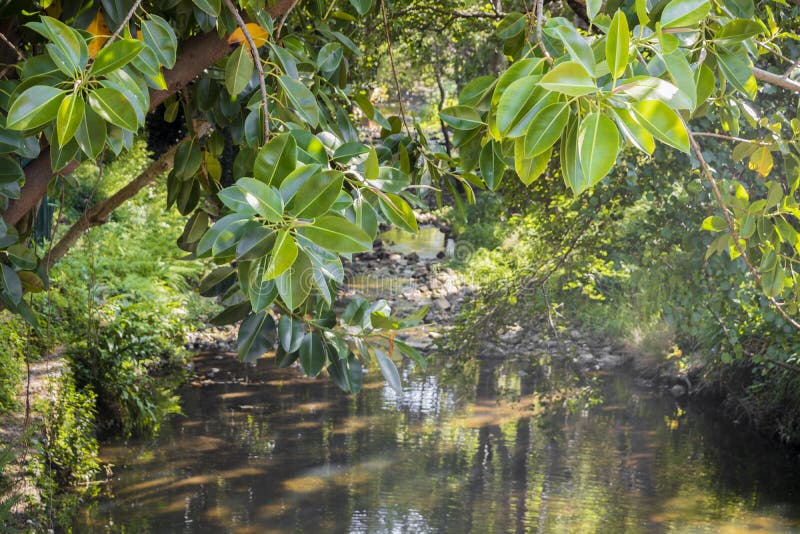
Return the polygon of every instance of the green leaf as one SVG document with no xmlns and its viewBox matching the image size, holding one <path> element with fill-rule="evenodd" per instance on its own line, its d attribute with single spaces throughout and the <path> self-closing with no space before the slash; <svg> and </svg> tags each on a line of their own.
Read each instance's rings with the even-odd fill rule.
<svg viewBox="0 0 800 534">
<path fill-rule="evenodd" d="M 284 74 L 277 79 L 284 91 L 285 96 L 289 99 L 295 111 L 310 127 L 315 128 L 319 125 L 319 109 L 315 97 L 305 85 L 291 77 Z"/>
<path fill-rule="evenodd" d="M 278 232 L 268 267 L 264 274 L 264 278 L 269 279 L 274 279 L 282 274 L 293 265 L 298 255 L 298 248 L 294 239 L 288 231 L 285 230 Z"/>
<path fill-rule="evenodd" d="M 342 189 L 344 178 L 344 174 L 339 171 L 328 170 L 324 172 L 312 175 L 299 189 L 289 210 L 298 218 L 313 218 L 325 214 L 333 205 Z"/>
<path fill-rule="evenodd" d="M 633 103 L 631 107 L 635 119 L 657 139 L 686 153 L 690 151 L 688 133 L 683 122 L 677 112 L 672 109 L 662 102 L 655 100 L 647 100 Z"/>
<path fill-rule="evenodd" d="M 254 63 L 248 47 L 239 45 L 229 57 L 226 63 L 225 72 L 225 86 L 229 93 L 233 99 L 243 91 L 248 84 L 254 72 Z"/>
<path fill-rule="evenodd" d="M 8 112 L 6 127 L 13 130 L 24 130 L 38 128 L 57 118 L 59 107 L 67 92 L 51 86 L 37 85 L 25 90 L 15 98 Z"/>
<path fill-rule="evenodd" d="M 752 20 L 736 19 L 724 25 L 717 33 L 714 38 L 714 42 L 723 45 L 731 45 L 738 44 L 748 39 L 766 32 L 766 28 L 760 20 Z"/>
<path fill-rule="evenodd" d="M 562 93 L 571 96 L 583 96 L 598 91 L 594 81 L 587 70 L 579 63 L 572 61 L 568 61 L 557 65 L 543 76 L 538 84 L 548 90 Z"/>
<path fill-rule="evenodd" d="M 352 253 L 369 251 L 372 247 L 372 240 L 366 232 L 343 217 L 336 215 L 327 215 L 317 218 L 311 225 L 298 227 L 298 232 L 322 248 L 338 253 Z"/>
<path fill-rule="evenodd" d="M 221 0 L 191 0 L 197 7 L 208 15 L 213 18 L 219 17 L 221 8 Z"/>
<path fill-rule="evenodd" d="M 562 25 L 557 26 L 553 31 L 560 38 L 571 58 L 576 62 L 583 66 L 587 73 L 592 74 L 595 72 L 596 64 L 593 52 L 588 42 L 579 34 L 575 28 L 570 25 Z"/>
<path fill-rule="evenodd" d="M 299 358 L 304 371 L 308 377 L 314 377 L 318 376 L 322 369 L 327 358 L 327 351 L 326 344 L 318 334 L 314 333 L 307 333 L 302 340 L 299 349 Z"/>
<path fill-rule="evenodd" d="M 714 215 L 706 218 L 701 225 L 701 229 L 714 232 L 718 232 L 723 231 L 728 229 L 728 225 L 724 218 Z"/>
<path fill-rule="evenodd" d="M 738 90 L 743 93 L 751 99 L 755 98 L 758 89 L 756 80 L 753 74 L 752 67 L 752 62 L 746 54 L 719 53 L 717 56 L 719 66 L 728 81 Z"/>
<path fill-rule="evenodd" d="M 459 104 L 472 107 L 479 107 L 484 100 L 488 97 L 489 93 L 494 87 L 496 79 L 495 76 L 481 76 L 471 81 L 460 90 L 458 99 Z"/>
<path fill-rule="evenodd" d="M 503 137 L 508 137 L 509 131 L 525 120 L 523 127 L 527 127 L 532 117 L 532 111 L 548 92 L 538 85 L 540 76 L 527 76 L 515 81 L 507 88 L 499 100 L 495 115 L 496 128 Z"/>
<path fill-rule="evenodd" d="M 317 65 L 320 71 L 324 73 L 332 73 L 337 70 L 344 56 L 344 47 L 339 43 L 335 42 L 331 42 L 326 44 L 321 48 L 317 57 Z"/>
<path fill-rule="evenodd" d="M 377 153 L 374 148 L 370 148 L 367 157 L 364 162 L 364 179 L 368 181 L 378 180 L 380 171 L 380 166 Z"/>
<path fill-rule="evenodd" d="M 293 136 L 285 132 L 276 136 L 260 149 L 256 158 L 254 168 L 255 178 L 265 183 L 276 187 L 280 186 L 283 179 L 293 171 L 297 165 L 297 145 Z"/>
<path fill-rule="evenodd" d="M 279 192 L 286 206 L 290 205 L 295 196 L 303 185 L 313 176 L 321 172 L 322 166 L 318 164 L 300 164 L 297 168 L 288 175 L 280 184 Z"/>
<path fill-rule="evenodd" d="M 240 188 L 235 186 L 231 186 L 223 189 L 218 193 L 218 197 L 223 203 L 226 206 L 233 211 L 249 216 L 255 216 L 257 213 L 246 200 L 244 191 Z"/>
<path fill-rule="evenodd" d="M 79 32 L 54 18 L 45 16 L 40 19 L 47 29 L 50 35 L 51 44 L 46 45 L 48 53 L 60 70 L 71 77 L 75 77 L 86 65 L 89 59 L 88 46 Z"/>
<path fill-rule="evenodd" d="M 442 109 L 439 113 L 440 119 L 446 124 L 458 130 L 471 130 L 482 125 L 480 114 L 472 107 L 462 105 L 458 105 Z"/>
<path fill-rule="evenodd" d="M 358 141 L 343 144 L 336 149 L 332 159 L 338 163 L 345 164 L 353 159 L 369 152 L 369 147 Z"/>
<path fill-rule="evenodd" d="M 274 346 L 275 327 L 274 318 L 266 311 L 261 312 L 249 315 L 241 324 L 238 336 L 238 353 L 241 360 L 245 362 L 253 362 L 262 356 Z"/>
<path fill-rule="evenodd" d="M 526 18 L 520 12 L 512 12 L 502 19 L 495 30 L 495 34 L 502 40 L 507 40 L 514 37 L 524 30 L 527 22 Z"/>
<path fill-rule="evenodd" d="M 120 39 L 110 45 L 103 48 L 99 51 L 90 69 L 90 74 L 94 76 L 101 76 L 125 66 L 140 54 L 145 45 L 141 41 L 134 39 Z"/>
<path fill-rule="evenodd" d="M 563 131 L 568 121 L 570 114 L 570 106 L 562 102 L 558 102 L 547 106 L 539 111 L 531 122 L 525 137 L 525 152 L 527 157 L 533 157 L 545 151 L 549 148 L 556 142 Z"/>
<path fill-rule="evenodd" d="M 630 33 L 626 16 L 622 10 L 618 10 L 613 19 L 609 31 L 607 35 L 605 48 L 608 66 L 612 76 L 615 80 L 621 77 L 624 73 L 628 65 L 629 52 L 630 48 Z"/>
<path fill-rule="evenodd" d="M 664 9 L 661 16 L 661 26 L 665 29 L 674 28 L 691 27 L 695 25 L 706 17 L 711 7 L 711 2 L 708 0 L 672 0 Z"/>
<path fill-rule="evenodd" d="M 25 178 L 24 172 L 18 161 L 15 157 L 5 156 L 0 156 L 0 185 L 10 184 L 21 180 Z M 0 249 L 5 248 L 2 242 L 3 236 L 7 235 L 7 229 L 1 217 L 0 219 Z"/>
<path fill-rule="evenodd" d="M 21 301 L 23 294 L 21 280 L 15 271 L 9 266 L 5 264 L 0 264 L 0 278 L 2 278 L 3 287 L 4 291 L 15 306 Z"/>
<path fill-rule="evenodd" d="M 85 104 L 82 95 L 76 92 L 65 97 L 62 101 L 59 107 L 56 120 L 56 127 L 58 146 L 63 146 L 73 138 L 83 118 L 85 109 Z"/>
<path fill-rule="evenodd" d="M 378 200 L 381 211 L 391 223 L 407 231 L 414 233 L 418 232 L 418 227 L 414 213 L 406 201 L 397 195 L 390 193 L 386 193 L 382 196 L 378 196 Z"/>
<path fill-rule="evenodd" d="M 236 255 L 239 260 L 244 261 L 262 258 L 273 249 L 276 236 L 276 232 L 271 229 L 261 225 L 258 225 L 247 230 L 242 236 L 237 246 Z"/>
<path fill-rule="evenodd" d="M 586 6 L 587 14 L 590 20 L 594 20 L 599 13 L 603 4 L 603 0 L 586 0 Z"/>
<path fill-rule="evenodd" d="M 530 157 L 525 153 L 525 142 L 524 138 L 517 138 L 514 144 L 515 166 L 515 170 L 520 180 L 527 186 L 544 173 L 552 156 L 552 149 L 546 150 L 538 155 Z"/>
<path fill-rule="evenodd" d="M 396 366 L 390 357 L 385 353 L 379 349 L 375 349 L 374 351 L 380 370 L 389 386 L 400 396 L 403 392 L 399 373 Z"/>
<path fill-rule="evenodd" d="M 633 118 L 630 111 L 626 109 L 615 108 L 611 108 L 615 115 L 617 125 L 625 138 L 629 142 L 634 146 L 645 153 L 651 156 L 655 148 L 655 142 L 653 136 Z"/>
<path fill-rule="evenodd" d="M 138 128 L 137 115 L 133 106 L 125 96 L 120 92 L 114 89 L 108 88 L 100 88 L 89 93 L 88 101 L 93 110 L 108 122 L 126 130 L 135 132 Z"/>
<path fill-rule="evenodd" d="M 618 87 L 615 91 L 621 91 L 637 100 L 658 100 L 675 109 L 692 109 L 692 100 L 677 87 L 670 82 L 655 77 L 645 76 L 638 76 L 632 78 L 626 79 L 623 84 Z"/>
<path fill-rule="evenodd" d="M 479 162 L 482 178 L 489 189 L 493 191 L 499 186 L 506 168 L 507 167 L 501 156 L 499 143 L 495 141 L 489 141 L 483 148 L 480 155 Z"/>
<path fill-rule="evenodd" d="M 145 20 L 141 26 L 141 32 L 144 41 L 156 55 L 160 64 L 168 68 L 172 68 L 174 66 L 177 56 L 178 41 L 173 29 L 167 21 L 157 15 L 151 14 L 149 20 Z"/>
<path fill-rule="evenodd" d="M 199 171 L 202 161 L 202 153 L 198 143 L 194 137 L 181 142 L 178 146 L 175 153 L 173 169 L 177 177 L 182 180 L 186 180 L 193 177 Z"/>
<path fill-rule="evenodd" d="M 612 120 L 599 112 L 593 112 L 585 117 L 581 123 L 578 132 L 578 144 L 581 164 L 584 175 L 590 187 L 600 181 L 612 168 L 619 152 L 619 136 L 618 131 Z"/>
<path fill-rule="evenodd" d="M 278 325 L 278 334 L 281 345 L 288 354 L 299 350 L 301 344 L 304 338 L 304 323 L 300 320 L 294 320 L 288 313 L 281 316 Z"/>
<path fill-rule="evenodd" d="M 588 184 L 584 177 L 578 151 L 577 136 L 578 126 L 576 121 L 572 121 L 566 128 L 565 133 L 562 137 L 560 148 L 561 153 L 560 164 L 563 178 L 567 186 L 572 190 L 575 195 L 578 195 L 588 188 Z"/>
<path fill-rule="evenodd" d="M 294 265 L 275 279 L 275 285 L 280 296 L 283 301 L 290 310 L 295 310 L 306 300 L 314 284 L 313 279 L 313 267 L 307 254 L 299 249 Z"/>
<path fill-rule="evenodd" d="M 241 178 L 236 182 L 236 186 L 240 188 L 244 194 L 245 200 L 253 210 L 270 222 L 277 223 L 283 221 L 283 201 L 279 193 L 274 187 L 266 185 L 264 182 L 251 178 Z"/>
<path fill-rule="evenodd" d="M 374 0 L 350 0 L 350 4 L 354 7 L 359 15 L 363 16 L 367 13 L 372 9 Z"/>
<path fill-rule="evenodd" d="M 198 291 L 201 296 L 213 296 L 219 294 L 218 286 L 221 285 L 234 275 L 236 271 L 233 267 L 227 266 L 222 266 L 213 270 L 202 279 L 199 285 Z"/>
<path fill-rule="evenodd" d="M 105 146 L 107 135 L 107 129 L 106 122 L 90 108 L 86 108 L 84 112 L 84 117 L 75 133 L 75 138 L 82 151 L 90 158 L 97 158 Z"/>
<path fill-rule="evenodd" d="M 687 59 L 684 55 L 681 49 L 677 49 L 661 57 L 664 62 L 671 77 L 681 92 L 689 97 L 691 104 L 690 110 L 694 110 L 697 106 L 697 89 L 693 71 Z"/>
</svg>

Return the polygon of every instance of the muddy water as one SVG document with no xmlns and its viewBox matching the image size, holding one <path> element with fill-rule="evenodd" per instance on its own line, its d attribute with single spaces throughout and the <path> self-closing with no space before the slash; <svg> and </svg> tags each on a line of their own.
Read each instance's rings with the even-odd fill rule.
<svg viewBox="0 0 800 534">
<path fill-rule="evenodd" d="M 679 406 L 669 397 L 636 387 L 624 373 L 599 379 L 589 396 L 569 373 L 518 354 L 513 361 L 482 361 L 472 372 L 451 377 L 435 370 L 413 373 L 405 369 L 403 395 L 397 395 L 373 373 L 367 375 L 366 388 L 357 398 L 344 396 L 327 380 L 300 379 L 292 370 L 276 370 L 264 359 L 256 369 L 245 369 L 210 355 L 198 365 L 223 367 L 218 376 L 230 383 L 183 389 L 184 416 L 175 419 L 158 439 L 105 448 L 103 455 L 117 466 L 101 500 L 82 511 L 75 532 L 259 532 L 409 532 L 800 532 L 800 464 L 748 432 Z"/>
</svg>

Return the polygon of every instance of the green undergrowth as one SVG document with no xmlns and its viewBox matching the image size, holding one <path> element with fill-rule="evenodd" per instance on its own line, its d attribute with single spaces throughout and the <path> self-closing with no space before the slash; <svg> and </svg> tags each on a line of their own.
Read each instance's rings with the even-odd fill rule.
<svg viewBox="0 0 800 534">
<path fill-rule="evenodd" d="M 96 486 L 90 483 L 100 472 L 98 440 L 119 436 L 123 438 L 155 434 L 168 416 L 180 411 L 179 399 L 173 391 L 185 378 L 186 354 L 182 347 L 187 331 L 198 326 L 213 310 L 193 291 L 205 266 L 195 261 L 182 261 L 176 242 L 184 227 L 180 215 L 167 209 L 165 187 L 160 181 L 114 211 L 106 224 L 90 229 L 50 273 L 51 290 L 32 296 L 32 305 L 41 317 L 39 327 L 31 329 L 4 313 L 0 318 L 0 411 L 21 409 L 15 395 L 19 391 L 24 360 L 57 349 L 65 355 L 66 373 L 55 387 L 56 401 L 35 404 L 39 425 L 34 433 L 31 477 L 42 497 L 29 513 L 50 528 L 67 525 L 75 507 L 91 495 Z M 95 165 L 84 164 L 69 179 L 78 182 L 66 199 L 64 212 L 57 215 L 56 240 L 85 208 L 103 200 L 139 174 L 150 161 L 143 142 L 128 155 L 105 165 L 102 176 Z M 58 183 L 50 194 L 61 195 Z"/>
<path fill-rule="evenodd" d="M 671 175 L 670 168 L 681 168 L 681 162 L 653 160 L 647 163 L 625 160 L 619 174 L 595 187 L 594 191 L 574 199 L 560 190 L 557 178 L 545 177 L 527 189 L 507 187 L 502 197 L 496 193 L 482 193 L 461 220 L 452 210 L 440 210 L 440 216 L 450 221 L 457 241 L 474 251 L 470 256 L 453 262 L 465 277 L 481 288 L 476 299 L 462 312 L 454 339 L 472 340 L 477 347 L 487 331 L 502 332 L 506 327 L 546 316 L 548 311 L 560 330 L 576 326 L 590 333 L 612 337 L 626 346 L 642 374 L 689 375 L 703 390 L 715 393 L 733 418 L 746 421 L 785 442 L 800 444 L 800 375 L 796 371 L 800 357 L 800 340 L 795 332 L 771 307 L 739 263 L 719 255 L 706 258 L 706 251 L 714 236 L 699 230 L 711 207 L 710 193 L 698 178 Z M 648 182 L 639 176 L 660 177 Z"/>
</svg>

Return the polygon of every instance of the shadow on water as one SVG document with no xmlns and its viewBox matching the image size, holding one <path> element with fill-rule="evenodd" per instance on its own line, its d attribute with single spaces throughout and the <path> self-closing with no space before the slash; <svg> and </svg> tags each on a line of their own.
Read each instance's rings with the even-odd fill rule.
<svg viewBox="0 0 800 534">
<path fill-rule="evenodd" d="M 74 529 L 79 532 L 498 532 L 790 532 L 800 528 L 800 465 L 758 438 L 699 413 L 684 413 L 671 399 L 635 387 L 629 377 L 620 374 L 599 380 L 600 403 L 589 403 L 568 372 L 553 366 L 520 361 L 480 362 L 473 377 L 442 382 L 440 372 L 404 373 L 404 394 L 398 395 L 372 373 L 367 375 L 365 390 L 357 397 L 345 397 L 327 380 L 309 380 L 260 360 L 258 368 L 247 370 L 249 383 L 228 383 L 183 389 L 184 418 L 176 418 L 157 440 L 105 447 L 104 456 L 117 466 L 103 498 L 81 512 Z M 245 372 L 231 363 L 222 374 Z M 209 355 L 207 364 L 224 365 Z"/>
</svg>

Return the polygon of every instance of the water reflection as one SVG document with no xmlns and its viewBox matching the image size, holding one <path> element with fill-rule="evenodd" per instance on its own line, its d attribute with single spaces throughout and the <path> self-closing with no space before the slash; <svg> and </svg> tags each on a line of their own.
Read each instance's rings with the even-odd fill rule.
<svg viewBox="0 0 800 534">
<path fill-rule="evenodd" d="M 567 371 L 520 362 L 481 362 L 473 379 L 443 383 L 438 373 L 404 373 L 405 390 L 399 397 L 376 376 L 368 375 L 366 389 L 358 398 L 344 397 L 326 380 L 299 379 L 292 371 L 274 369 L 264 360 L 248 372 L 247 382 L 188 388 L 184 392 L 185 418 L 178 419 L 155 441 L 105 448 L 104 455 L 118 466 L 105 498 L 82 512 L 75 527 L 78 532 L 478 532 L 789 532 L 800 528 L 800 467 L 758 439 L 698 413 L 683 413 L 671 400 L 634 388 L 625 376 L 604 381 L 602 404 L 587 407 L 579 385 Z M 564 409 L 565 399 L 579 399 L 570 410 Z"/>
</svg>

